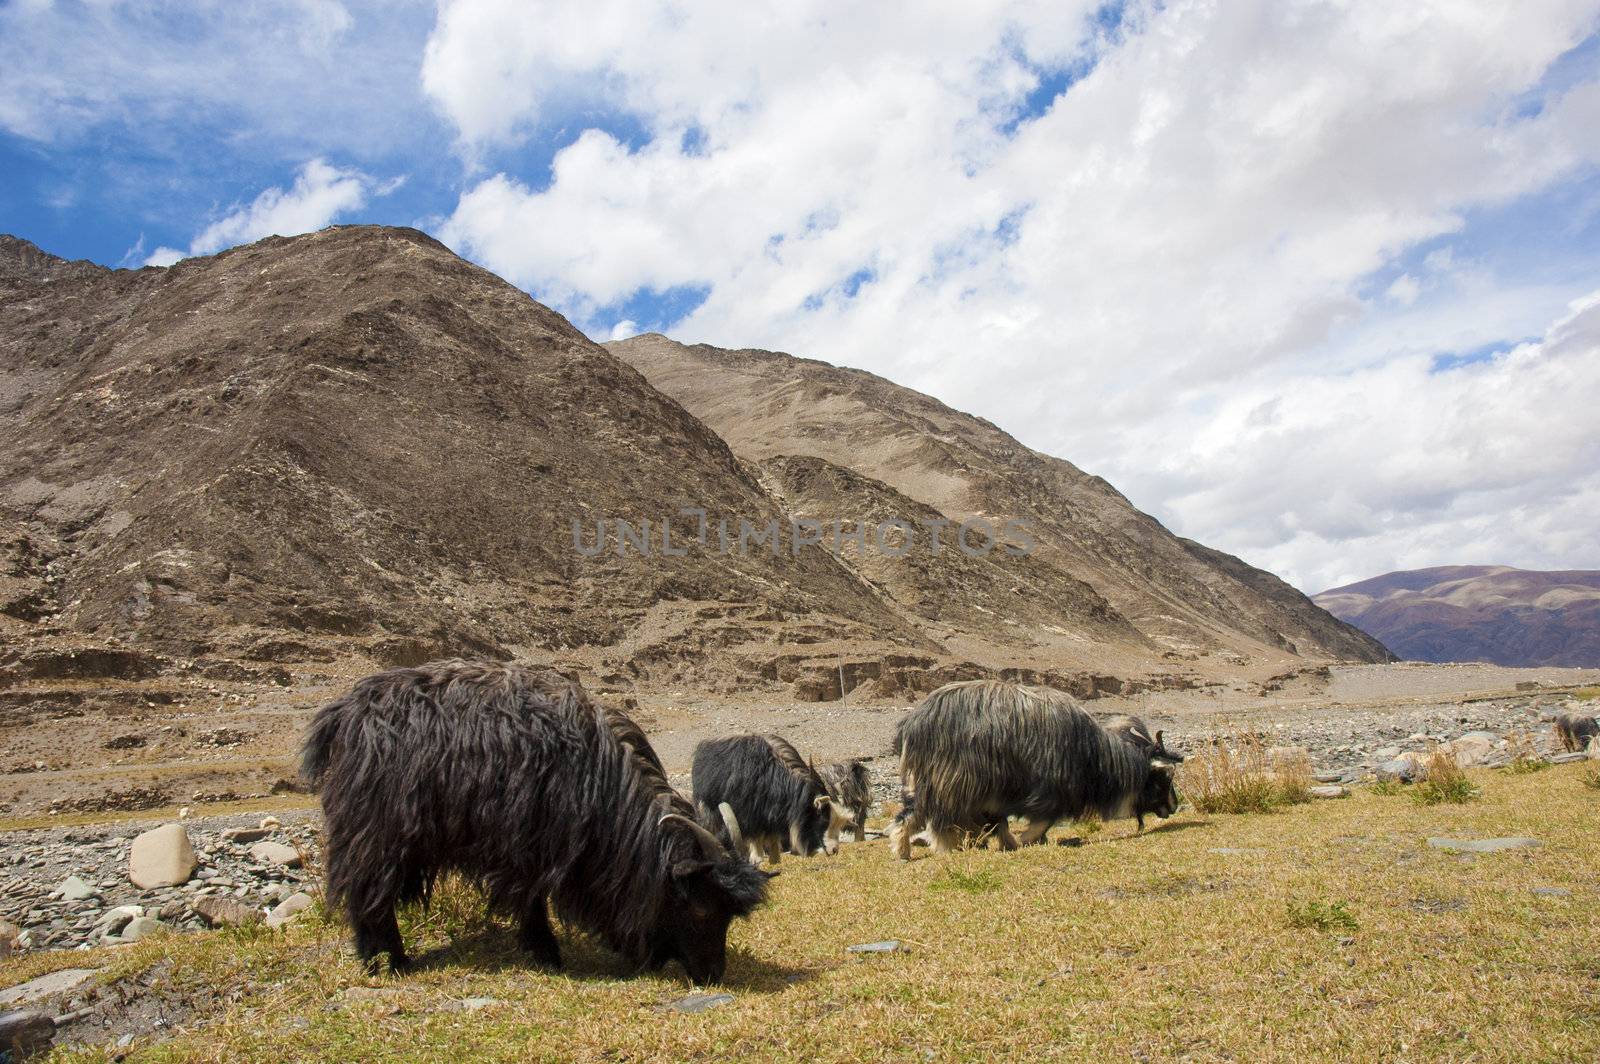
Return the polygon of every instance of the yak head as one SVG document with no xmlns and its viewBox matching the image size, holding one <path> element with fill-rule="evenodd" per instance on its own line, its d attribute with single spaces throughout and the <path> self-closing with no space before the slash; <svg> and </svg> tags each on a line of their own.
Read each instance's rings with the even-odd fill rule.
<svg viewBox="0 0 1600 1064">
<path fill-rule="evenodd" d="M 826 820 L 814 816 L 812 819 L 822 824 L 821 847 L 826 854 L 833 855 L 837 853 L 840 843 L 840 836 L 843 829 L 854 823 L 854 812 L 833 796 L 825 794 L 815 796 L 812 804 L 814 812 L 822 815 Z M 810 852 L 815 852 L 814 846 Z"/>
<path fill-rule="evenodd" d="M 720 982 L 726 968 L 726 932 L 733 919 L 747 916 L 766 899 L 767 882 L 774 874 L 761 871 L 746 860 L 737 822 L 724 804 L 724 812 L 734 843 L 732 850 L 723 847 L 714 835 L 692 818 L 673 812 L 660 817 L 659 827 L 672 834 L 680 834 L 692 840 L 693 846 L 669 846 L 671 856 L 661 914 L 649 943 L 648 966 L 658 968 L 676 959 L 696 986 Z"/>
<path fill-rule="evenodd" d="M 1161 756 L 1153 756 L 1150 761 L 1150 771 L 1146 779 L 1137 804 L 1137 814 L 1141 817 L 1146 814 L 1153 814 L 1162 818 L 1172 817 L 1181 803 L 1175 782 L 1175 762 Z"/>
</svg>

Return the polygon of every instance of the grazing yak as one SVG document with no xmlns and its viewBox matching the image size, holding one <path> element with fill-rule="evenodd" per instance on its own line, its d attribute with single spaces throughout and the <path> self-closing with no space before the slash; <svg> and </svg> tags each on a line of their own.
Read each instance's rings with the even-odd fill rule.
<svg viewBox="0 0 1600 1064">
<path fill-rule="evenodd" d="M 1142 829 L 1145 814 L 1169 817 L 1179 806 L 1171 761 L 1159 754 L 1153 741 L 1148 749 L 1107 732 L 1065 692 L 998 681 L 967 681 L 941 686 L 900 722 L 895 740 L 906 799 L 890 830 L 891 853 L 902 860 L 910 858 L 912 838 L 925 828 L 936 851 L 954 848 L 973 836 L 995 835 L 1005 850 L 1020 845 L 1007 828 L 1009 816 L 1024 816 L 1029 822 L 1019 843 L 1039 843 L 1056 820 L 1095 814 L 1106 820 L 1136 816 Z"/>
<path fill-rule="evenodd" d="M 1575 713 L 1563 713 L 1556 718 L 1554 724 L 1556 733 L 1566 751 L 1573 752 L 1585 750 L 1592 739 L 1600 735 L 1600 722 L 1593 717 Z"/>
<path fill-rule="evenodd" d="M 828 764 L 818 770 L 836 805 L 841 806 L 847 817 L 845 825 L 853 832 L 856 841 L 864 841 L 866 837 L 866 820 L 872 804 L 868 771 L 859 759 Z"/>
<path fill-rule="evenodd" d="M 720 819 L 735 849 L 743 845 L 753 863 L 764 858 L 777 863 L 785 846 L 795 855 L 810 856 L 820 849 L 831 855 L 837 851 L 839 834 L 848 817 L 842 805 L 836 804 L 818 773 L 805 761 L 791 743 L 779 736 L 750 734 L 703 741 L 695 749 L 692 761 L 693 789 L 702 820 L 714 826 Z M 736 819 L 730 821 L 727 814 L 731 810 Z"/>
<path fill-rule="evenodd" d="M 1153 733 L 1140 717 L 1128 715 L 1119 715 L 1106 720 L 1102 725 L 1107 732 L 1135 746 L 1150 755 L 1175 763 L 1182 763 L 1184 756 L 1167 748 L 1164 743 L 1164 732 L 1159 730 Z"/>
<path fill-rule="evenodd" d="M 439 873 L 455 869 L 481 886 L 492 906 L 520 919 L 520 943 L 538 963 L 558 968 L 561 954 L 547 915 L 547 901 L 564 921 L 586 929 L 642 968 L 678 960 L 695 984 L 719 981 L 724 971 L 726 934 L 731 919 L 747 915 L 765 900 L 767 875 L 724 847 L 695 817 L 692 805 L 671 788 L 653 749 L 633 721 L 621 713 L 596 707 L 579 685 L 554 671 L 503 664 L 449 660 L 371 675 L 316 713 L 303 749 L 303 772 L 320 789 L 324 818 L 327 898 L 348 913 L 358 953 L 370 971 L 385 952 L 394 971 L 409 967 L 394 911 L 398 904 L 426 900 Z"/>
</svg>

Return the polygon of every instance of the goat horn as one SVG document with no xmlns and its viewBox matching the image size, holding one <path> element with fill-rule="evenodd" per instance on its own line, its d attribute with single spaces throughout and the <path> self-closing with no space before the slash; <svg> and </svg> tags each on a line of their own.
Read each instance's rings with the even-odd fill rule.
<svg viewBox="0 0 1600 1064">
<path fill-rule="evenodd" d="M 708 860 L 718 861 L 725 855 L 722 845 L 710 831 L 693 819 L 677 813 L 669 813 L 661 817 L 658 823 L 664 825 L 670 821 L 683 824 L 692 831 L 703 854 Z"/>
<path fill-rule="evenodd" d="M 737 817 L 729 803 L 723 802 L 718 804 L 718 809 L 726 826 L 736 854 L 744 854 L 745 844 Z"/>
</svg>

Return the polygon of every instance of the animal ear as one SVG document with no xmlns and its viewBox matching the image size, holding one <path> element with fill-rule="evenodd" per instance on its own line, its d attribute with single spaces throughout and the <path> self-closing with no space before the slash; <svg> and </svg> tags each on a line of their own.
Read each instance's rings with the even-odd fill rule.
<svg viewBox="0 0 1600 1064">
<path fill-rule="evenodd" d="M 1164 748 L 1164 744 L 1163 740 L 1164 734 L 1164 730 L 1157 730 L 1154 741 L 1157 748 Z"/>
</svg>

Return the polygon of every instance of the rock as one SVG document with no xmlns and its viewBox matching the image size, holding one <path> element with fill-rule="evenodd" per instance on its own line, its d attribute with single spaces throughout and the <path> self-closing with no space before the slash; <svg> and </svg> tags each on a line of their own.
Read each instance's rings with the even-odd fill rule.
<svg viewBox="0 0 1600 1064">
<path fill-rule="evenodd" d="M 134 905 L 125 905 L 109 910 L 98 919 L 95 926 L 100 933 L 107 936 L 119 934 L 125 926 L 133 920 L 144 915 L 142 907 Z"/>
<path fill-rule="evenodd" d="M 1264 853 L 1265 849 L 1259 848 L 1233 847 L 1216 847 L 1208 849 L 1208 852 L 1220 855 L 1252 855 Z"/>
<path fill-rule="evenodd" d="M 0 1006 L 5 1006 L 30 1003 L 60 993 L 74 989 L 99 973 L 102 969 L 61 969 L 0 991 Z"/>
<path fill-rule="evenodd" d="M 167 925 L 157 918 L 146 916 L 141 916 L 129 921 L 124 927 L 118 937 L 119 941 L 125 943 L 136 942 L 159 930 L 167 929 Z"/>
<path fill-rule="evenodd" d="M 0 1011 L 0 1060 L 11 1061 L 20 1061 L 47 1048 L 53 1040 L 56 1027 L 54 1019 L 46 1013 L 37 1011 Z"/>
<path fill-rule="evenodd" d="M 1398 746 L 1388 746 L 1377 749 L 1374 753 L 1374 757 L 1380 761 L 1388 761 L 1399 757 L 1401 750 Z"/>
<path fill-rule="evenodd" d="M 263 841 L 252 845 L 249 850 L 250 857 L 258 863 L 288 868 L 297 868 L 302 865 L 303 859 L 299 851 L 295 848 L 282 843 L 271 841 Z"/>
<path fill-rule="evenodd" d="M 491 997 L 471 997 L 460 1000 L 460 1007 L 466 1011 L 478 1011 L 489 1006 L 499 1003 L 499 999 Z"/>
<path fill-rule="evenodd" d="M 1494 740 L 1479 734 L 1471 734 L 1460 737 L 1445 746 L 1453 757 L 1458 767 L 1466 768 L 1482 765 L 1494 753 Z"/>
<path fill-rule="evenodd" d="M 1375 770 L 1378 780 L 1383 781 L 1408 783 L 1420 778 L 1421 773 L 1419 767 L 1413 760 L 1401 758 L 1395 758 L 1383 762 L 1377 766 Z"/>
<path fill-rule="evenodd" d="M 276 830 L 282 827 L 282 823 L 276 816 L 269 816 L 262 818 L 259 822 L 259 828 L 265 830 L 271 831 Z"/>
<path fill-rule="evenodd" d="M 64 901 L 73 902 L 83 901 L 96 896 L 98 892 L 75 874 L 66 878 L 56 889 Z"/>
<path fill-rule="evenodd" d="M 1551 764 L 1566 764 L 1585 760 L 1589 759 L 1589 754 L 1584 751 L 1571 751 L 1553 754 L 1548 759 Z"/>
<path fill-rule="evenodd" d="M 149 889 L 177 885 L 187 882 L 194 873 L 197 863 L 193 848 L 187 833 L 181 825 L 172 823 L 144 832 L 133 840 L 129 855 L 129 878 L 138 888 Z"/>
<path fill-rule="evenodd" d="M 1536 848 L 1543 845 L 1539 840 L 1523 837 L 1513 837 L 1482 839 L 1457 839 L 1437 838 L 1428 838 L 1428 844 L 1433 847 L 1455 852 L 1489 853 L 1524 848 Z"/>
<path fill-rule="evenodd" d="M 0 961 L 9 958 L 16 948 L 22 933 L 21 929 L 7 921 L 0 920 Z"/>
<path fill-rule="evenodd" d="M 703 1012 L 735 1001 L 733 995 L 725 993 L 713 993 L 711 994 L 692 994 L 672 1003 L 668 1007 L 674 1011 L 691 1014 Z"/>
<path fill-rule="evenodd" d="M 265 839 L 273 833 L 271 828 L 237 828 L 225 830 L 222 834 L 222 838 L 226 841 L 243 845 L 249 845 Z"/>
<path fill-rule="evenodd" d="M 291 921 L 314 904 L 314 899 L 306 892 L 297 892 L 275 906 L 266 918 L 266 926 L 276 928 Z"/>
<path fill-rule="evenodd" d="M 392 1002 L 402 997 L 403 993 L 399 988 L 355 986 L 344 990 L 341 995 L 341 999 L 347 1002 Z"/>
<path fill-rule="evenodd" d="M 908 948 L 900 940 L 885 940 L 874 942 L 852 945 L 846 947 L 847 952 L 859 954 L 874 954 L 900 952 L 909 952 Z"/>
<path fill-rule="evenodd" d="M 1569 888 L 1553 887 L 1545 887 L 1537 886 L 1530 889 L 1535 896 L 1552 898 L 1561 897 L 1569 897 L 1573 892 Z"/>
<path fill-rule="evenodd" d="M 1312 786 L 1308 792 L 1313 798 L 1334 799 L 1346 797 L 1349 793 L 1347 789 L 1342 786 L 1331 784 Z"/>
<path fill-rule="evenodd" d="M 1344 778 L 1347 773 L 1337 770 L 1324 770 L 1314 773 L 1313 777 L 1316 782 L 1324 784 L 1331 784 L 1343 782 Z"/>
<path fill-rule="evenodd" d="M 260 922 L 264 915 L 256 909 L 232 897 L 212 895 L 196 898 L 191 907 L 209 927 L 238 926 Z"/>
</svg>

